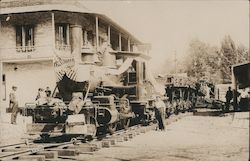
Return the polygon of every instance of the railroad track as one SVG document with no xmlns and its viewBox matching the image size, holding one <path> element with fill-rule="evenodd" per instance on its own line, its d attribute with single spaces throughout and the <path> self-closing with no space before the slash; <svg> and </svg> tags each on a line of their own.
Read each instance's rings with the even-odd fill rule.
<svg viewBox="0 0 250 161">
<path fill-rule="evenodd" d="M 156 125 L 153 124 L 149 126 L 141 126 L 137 125 L 131 127 L 126 130 L 120 130 L 111 135 L 105 135 L 99 136 L 95 138 L 91 141 L 83 143 L 83 142 L 77 140 L 73 140 L 68 142 L 58 143 L 33 143 L 23 142 L 12 144 L 4 145 L 0 146 L 0 161 L 9 160 L 41 161 L 50 160 L 48 161 L 61 160 L 76 160 L 76 156 L 82 153 L 92 153 L 97 150 L 101 148 L 107 148 L 112 146 L 120 142 L 127 141 L 131 139 L 135 136 L 150 130 L 154 129 Z"/>
<path fill-rule="evenodd" d="M 131 140 L 134 137 L 142 133 L 146 133 L 146 132 L 151 130 L 155 130 L 158 125 L 156 124 L 152 124 L 147 126 L 136 125 L 128 128 L 127 130 L 120 130 L 111 135 L 109 134 L 99 136 L 88 142 L 82 142 L 78 140 L 73 140 L 68 142 L 56 143 L 44 143 L 24 142 L 6 145 L 0 145 L 0 161 L 12 160 L 25 161 L 44 161 L 73 160 L 77 160 L 77 157 L 81 154 L 92 154 L 96 151 L 101 148 L 108 148 L 125 141 Z M 170 124 L 174 122 L 183 117 L 187 116 L 187 114 L 179 115 L 169 118 L 165 120 L 165 124 Z"/>
</svg>

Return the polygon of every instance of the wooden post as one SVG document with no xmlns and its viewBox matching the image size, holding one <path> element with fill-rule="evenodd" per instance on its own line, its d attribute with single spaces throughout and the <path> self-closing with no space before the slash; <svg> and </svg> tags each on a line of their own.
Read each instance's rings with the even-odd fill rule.
<svg viewBox="0 0 250 161">
<path fill-rule="evenodd" d="M 68 23 L 67 28 L 66 32 L 67 32 L 66 36 L 67 40 L 66 38 L 67 44 L 68 45 L 70 45 L 70 27 Z M 82 36 L 82 35 L 81 34 L 81 36 Z"/>
<path fill-rule="evenodd" d="M 53 11 L 51 14 L 52 30 L 52 50 L 54 51 L 56 46 L 55 41 L 56 41 L 55 38 L 55 19 Z"/>
<path fill-rule="evenodd" d="M 120 32 L 119 34 L 119 51 L 122 51 L 122 43 L 121 40 L 122 42 L 122 37 Z"/>
<path fill-rule="evenodd" d="M 96 31 L 96 47 L 98 51 L 99 48 L 99 27 L 98 16 L 95 17 L 96 25 L 95 27 Z"/>
<path fill-rule="evenodd" d="M 25 35 L 26 37 L 25 33 L 24 26 L 21 27 L 22 33 L 22 50 L 26 51 L 25 50 Z"/>
<path fill-rule="evenodd" d="M 128 38 L 128 51 L 130 52 L 131 51 L 130 46 L 130 38 Z"/>
<path fill-rule="evenodd" d="M 109 24 L 108 29 L 108 43 L 111 44 L 111 28 Z"/>
</svg>

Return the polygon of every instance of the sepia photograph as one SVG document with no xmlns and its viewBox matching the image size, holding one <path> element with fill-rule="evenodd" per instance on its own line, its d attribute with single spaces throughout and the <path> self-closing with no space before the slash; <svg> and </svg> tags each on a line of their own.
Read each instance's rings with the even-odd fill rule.
<svg viewBox="0 0 250 161">
<path fill-rule="evenodd" d="M 250 31 L 250 2 L 246 0 L 0 0 L 0 151 L 0 161 L 250 161 L 250 55 L 249 51 Z"/>
</svg>

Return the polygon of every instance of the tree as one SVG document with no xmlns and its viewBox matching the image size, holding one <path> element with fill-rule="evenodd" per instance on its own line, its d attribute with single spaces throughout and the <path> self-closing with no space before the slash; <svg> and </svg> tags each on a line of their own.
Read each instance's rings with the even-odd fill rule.
<svg viewBox="0 0 250 161">
<path fill-rule="evenodd" d="M 208 53 L 207 52 L 207 45 L 199 40 L 197 39 L 195 39 L 191 41 L 189 47 L 187 61 L 187 70 L 186 70 L 188 75 L 197 79 L 202 79 L 200 78 L 204 77 L 204 73 L 206 69 L 206 64 L 205 60 Z"/>
<path fill-rule="evenodd" d="M 237 51 L 237 57 L 236 58 L 237 64 L 240 63 L 245 63 L 249 61 L 249 51 L 244 45 L 240 44 L 239 46 L 238 44 Z"/>
<path fill-rule="evenodd" d="M 220 53 L 218 48 L 214 46 L 211 46 L 197 39 L 195 39 L 191 41 L 189 46 L 188 55 L 186 59 L 186 72 L 187 72 L 189 76 L 194 77 L 198 80 L 204 80 L 210 82 L 218 82 L 220 78 L 220 76 L 218 73 L 219 61 L 218 56 L 219 58 Z"/>
<path fill-rule="evenodd" d="M 237 58 L 236 60 L 237 53 L 237 49 L 234 42 L 231 38 L 230 35 L 226 35 L 222 41 L 221 44 L 221 64 L 220 68 L 221 74 L 223 81 L 222 83 L 229 83 L 231 80 L 231 67 L 232 65 L 237 63 Z"/>
<path fill-rule="evenodd" d="M 231 82 L 231 66 L 235 64 L 242 63 L 249 61 L 249 50 L 243 45 L 236 45 L 229 35 L 226 35 L 221 42 L 221 47 L 212 46 L 197 39 L 194 39 L 190 42 L 187 56 L 184 63 L 184 70 L 183 71 L 187 72 L 188 76 L 195 78 L 197 80 L 203 80 L 214 84 L 223 83 L 227 83 Z"/>
</svg>

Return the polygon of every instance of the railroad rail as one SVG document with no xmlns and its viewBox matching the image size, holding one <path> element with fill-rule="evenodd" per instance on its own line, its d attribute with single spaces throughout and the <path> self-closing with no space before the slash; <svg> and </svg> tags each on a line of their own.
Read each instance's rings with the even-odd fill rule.
<svg viewBox="0 0 250 161">
<path fill-rule="evenodd" d="M 101 148 L 108 148 L 113 146 L 118 143 L 130 140 L 134 137 L 142 133 L 145 133 L 151 130 L 155 130 L 158 125 L 153 123 L 148 126 L 137 125 L 130 127 L 126 130 L 119 130 L 112 134 L 101 135 L 88 142 L 82 142 L 79 140 L 72 140 L 68 142 L 56 143 L 35 143 L 31 141 L 30 143 L 27 141 L 16 143 L 14 144 L 0 145 L 0 161 L 13 160 L 38 161 L 42 161 L 49 160 L 47 161 L 66 160 L 77 160 L 77 156 L 80 154 L 91 154 Z M 186 114 L 176 115 L 165 120 L 165 124 L 169 124 L 176 121 L 181 118 L 190 114 Z"/>
</svg>

